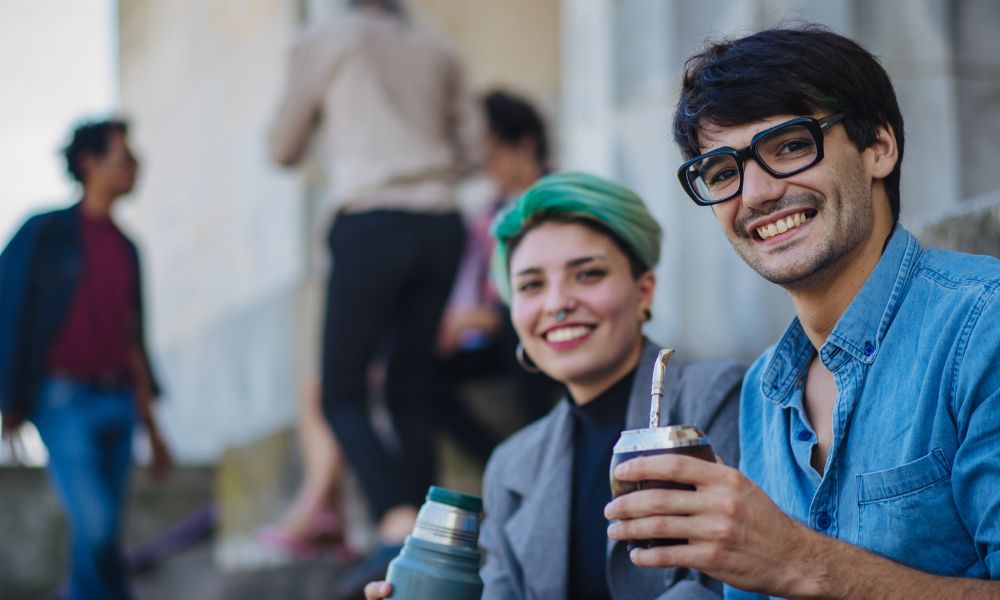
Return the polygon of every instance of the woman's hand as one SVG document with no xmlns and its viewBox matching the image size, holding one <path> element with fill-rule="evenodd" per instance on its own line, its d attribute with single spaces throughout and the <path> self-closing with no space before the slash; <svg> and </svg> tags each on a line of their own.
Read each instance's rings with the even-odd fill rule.
<svg viewBox="0 0 1000 600">
<path fill-rule="evenodd" d="M 392 586 L 388 582 L 382 581 L 367 583 L 364 589 L 366 600 L 381 600 L 390 597 L 392 590 Z"/>
</svg>

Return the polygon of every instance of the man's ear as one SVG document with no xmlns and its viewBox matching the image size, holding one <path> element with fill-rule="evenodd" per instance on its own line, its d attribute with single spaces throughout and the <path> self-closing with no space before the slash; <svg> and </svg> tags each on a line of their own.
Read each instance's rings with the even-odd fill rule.
<svg viewBox="0 0 1000 600">
<path fill-rule="evenodd" d="M 527 134 L 516 142 L 516 148 L 519 154 L 529 157 L 534 160 L 537 154 L 538 142 L 535 138 Z"/>
<path fill-rule="evenodd" d="M 872 175 L 875 179 L 885 179 L 894 169 L 899 159 L 898 147 L 894 130 L 890 124 L 884 123 L 875 130 L 875 140 L 867 150 L 870 151 L 870 164 Z"/>
<path fill-rule="evenodd" d="M 79 170 L 86 180 L 87 177 L 95 167 L 100 157 L 94 152 L 88 151 L 81 153 L 79 160 Z"/>
</svg>

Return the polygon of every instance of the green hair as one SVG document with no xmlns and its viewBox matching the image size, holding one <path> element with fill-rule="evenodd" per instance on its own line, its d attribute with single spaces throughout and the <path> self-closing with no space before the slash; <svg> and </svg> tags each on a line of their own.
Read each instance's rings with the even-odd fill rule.
<svg viewBox="0 0 1000 600">
<path fill-rule="evenodd" d="M 510 303 L 509 254 L 525 234 L 535 227 L 547 221 L 574 222 L 598 225 L 597 229 L 606 231 L 632 262 L 638 261 L 644 271 L 653 269 L 659 261 L 662 229 L 639 196 L 623 186 L 596 176 L 577 172 L 556 173 L 539 179 L 513 206 L 497 215 L 493 222 L 491 231 L 497 242 L 492 261 L 493 276 L 499 293 L 506 302 Z"/>
</svg>

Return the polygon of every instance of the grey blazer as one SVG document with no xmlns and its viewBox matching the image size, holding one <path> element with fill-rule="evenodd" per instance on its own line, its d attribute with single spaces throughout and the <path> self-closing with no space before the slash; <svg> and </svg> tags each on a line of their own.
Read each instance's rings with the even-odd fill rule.
<svg viewBox="0 0 1000 600">
<path fill-rule="evenodd" d="M 495 450 L 487 466 L 484 479 L 485 516 L 480 541 L 486 557 L 481 572 L 484 583 L 484 600 L 561 600 L 567 597 L 569 536 L 572 491 L 573 423 L 568 403 L 560 402 L 548 415 L 512 436 Z M 665 410 L 660 423 L 695 424 L 708 434 L 715 450 L 729 466 L 738 464 L 738 400 L 744 367 L 733 360 L 712 360 L 681 366 L 670 363 L 665 379 Z M 722 584 L 698 572 L 684 569 L 642 569 L 631 564 L 625 544 L 608 542 L 607 553 L 607 578 L 613 599 L 651 600 L 721 599 Z M 652 369 L 659 348 L 647 340 L 633 385 L 626 417 L 627 429 L 647 427 Z"/>
</svg>

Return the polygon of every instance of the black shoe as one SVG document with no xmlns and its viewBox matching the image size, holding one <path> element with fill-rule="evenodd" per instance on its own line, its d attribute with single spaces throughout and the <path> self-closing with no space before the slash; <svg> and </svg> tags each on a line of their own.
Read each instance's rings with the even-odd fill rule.
<svg viewBox="0 0 1000 600">
<path fill-rule="evenodd" d="M 332 600 L 349 600 L 364 599 L 364 586 L 370 582 L 384 580 L 389 563 L 393 559 L 400 553 L 402 545 L 388 545 L 382 544 L 360 564 L 346 572 L 335 585 L 332 594 Z"/>
</svg>

